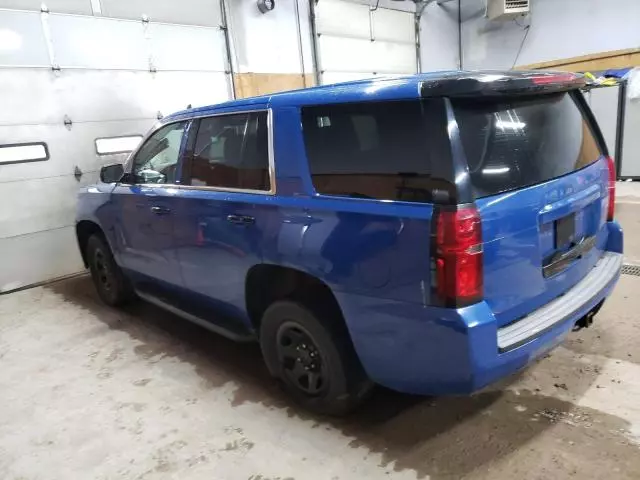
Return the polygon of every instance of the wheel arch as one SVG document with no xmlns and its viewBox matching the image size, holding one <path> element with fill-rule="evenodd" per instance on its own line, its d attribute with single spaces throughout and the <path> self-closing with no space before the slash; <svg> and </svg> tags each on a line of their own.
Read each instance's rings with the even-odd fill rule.
<svg viewBox="0 0 640 480">
<path fill-rule="evenodd" d="M 346 326 L 343 313 L 337 298 L 329 285 L 319 278 L 309 273 L 292 267 L 269 264 L 257 264 L 252 267 L 247 274 L 245 284 L 245 302 L 246 310 L 252 326 L 255 330 L 259 331 L 261 318 L 265 310 L 275 301 L 286 299 L 294 300 L 307 304 L 314 302 L 322 302 L 339 316 L 342 323 Z"/>
<path fill-rule="evenodd" d="M 93 235 L 99 235 L 108 243 L 105 233 L 98 223 L 91 220 L 81 220 L 76 223 L 75 231 L 76 229 L 76 237 L 85 269 L 89 266 L 86 256 L 86 249 L 89 238 Z"/>
</svg>

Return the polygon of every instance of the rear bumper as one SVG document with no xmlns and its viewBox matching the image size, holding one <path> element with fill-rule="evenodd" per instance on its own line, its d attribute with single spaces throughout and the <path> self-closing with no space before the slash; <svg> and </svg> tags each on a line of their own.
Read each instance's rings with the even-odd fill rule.
<svg viewBox="0 0 640 480">
<path fill-rule="evenodd" d="M 601 258 L 584 279 L 560 297 L 555 299 L 523 318 L 506 326 L 498 328 L 497 338 L 498 348 L 500 353 L 506 352 L 525 344 L 556 325 L 571 317 L 585 305 L 589 305 L 590 301 L 608 287 L 618 276 L 622 266 L 622 253 L 605 252 Z"/>
<path fill-rule="evenodd" d="M 471 393 L 524 367 L 562 342 L 577 321 L 605 299 L 611 292 L 619 277 L 622 264 L 622 233 L 618 224 L 612 223 L 609 230 L 615 230 L 609 239 L 608 250 L 589 275 L 566 294 L 506 327 L 498 328 L 496 320 L 487 304 L 483 302 L 457 310 L 438 308 L 342 293 L 337 294 L 359 357 L 371 379 L 387 387 L 404 392 L 423 394 L 460 394 Z"/>
</svg>

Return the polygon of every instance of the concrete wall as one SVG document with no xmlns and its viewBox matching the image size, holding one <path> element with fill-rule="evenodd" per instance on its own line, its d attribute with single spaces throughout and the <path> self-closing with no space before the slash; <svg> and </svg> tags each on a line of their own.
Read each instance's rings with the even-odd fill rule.
<svg viewBox="0 0 640 480">
<path fill-rule="evenodd" d="M 485 0 L 462 0 L 462 27 L 463 67 L 470 69 L 480 68 L 507 69 L 514 65 L 523 65 L 607 51 L 631 48 L 640 46 L 640 0 L 531 0 L 532 12 L 528 18 L 518 20 L 519 25 L 514 21 L 501 22 L 484 19 Z M 517 61 L 516 56 L 525 31 L 524 26 L 531 24 L 529 33 Z"/>
</svg>

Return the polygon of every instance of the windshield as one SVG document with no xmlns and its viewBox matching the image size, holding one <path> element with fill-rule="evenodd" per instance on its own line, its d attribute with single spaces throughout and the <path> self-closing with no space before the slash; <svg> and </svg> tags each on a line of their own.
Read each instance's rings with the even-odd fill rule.
<svg viewBox="0 0 640 480">
<path fill-rule="evenodd" d="M 561 93 L 526 98 L 482 100 L 457 99 L 452 101 L 463 147 L 467 158 L 471 180 L 476 198 L 483 197 L 544 182 L 565 175 L 589 165 L 599 159 L 601 155 L 591 131 L 570 93 Z"/>
</svg>

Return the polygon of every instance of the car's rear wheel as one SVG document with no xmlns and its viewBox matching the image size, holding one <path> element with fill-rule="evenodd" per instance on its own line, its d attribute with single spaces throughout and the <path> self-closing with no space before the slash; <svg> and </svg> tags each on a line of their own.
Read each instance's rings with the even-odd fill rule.
<svg viewBox="0 0 640 480">
<path fill-rule="evenodd" d="M 260 331 L 260 341 L 266 364 L 272 374 L 280 380 L 285 390 L 292 396 L 295 401 L 307 409 L 317 413 L 335 415 L 344 415 L 357 406 L 371 389 L 372 384 L 367 378 L 354 350 L 345 327 L 336 320 L 328 311 L 291 301 L 278 301 L 271 305 L 263 315 Z"/>
<path fill-rule="evenodd" d="M 92 278 L 98 294 L 105 303 L 112 306 L 116 306 L 121 305 L 131 300 L 134 296 L 133 291 L 128 280 L 116 263 L 109 247 L 104 239 L 98 235 L 92 235 L 87 242 L 86 253 L 86 258 L 88 262 Z"/>
</svg>

